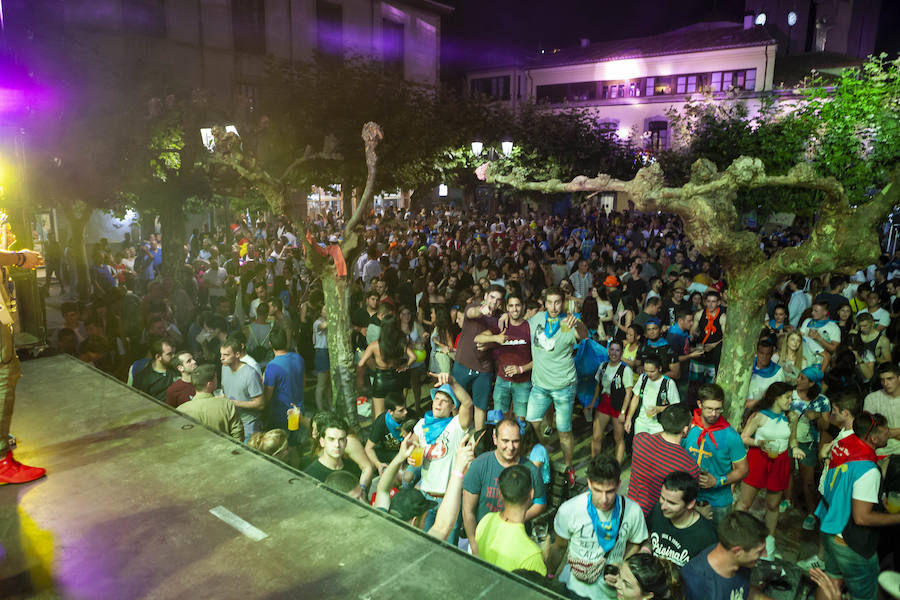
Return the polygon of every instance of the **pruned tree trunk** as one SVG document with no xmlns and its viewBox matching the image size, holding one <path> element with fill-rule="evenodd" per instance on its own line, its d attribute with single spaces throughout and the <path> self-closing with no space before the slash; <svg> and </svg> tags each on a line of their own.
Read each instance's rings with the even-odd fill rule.
<svg viewBox="0 0 900 600">
<path fill-rule="evenodd" d="M 177 275 L 176 269 L 185 263 L 185 253 L 184 244 L 186 230 L 185 226 L 186 218 L 184 208 L 184 200 L 176 194 L 166 194 L 162 201 L 163 205 L 160 209 L 160 221 L 163 242 L 162 247 L 163 253 L 161 270 L 168 275 L 173 276 Z"/>
<path fill-rule="evenodd" d="M 348 277 L 338 277 L 333 265 L 327 265 L 320 272 L 326 309 L 328 346 L 329 352 L 333 406 L 347 419 L 348 423 L 354 430 L 358 429 L 356 375 L 356 358 L 351 338 L 352 330 L 350 319 L 350 294 Z"/>
</svg>

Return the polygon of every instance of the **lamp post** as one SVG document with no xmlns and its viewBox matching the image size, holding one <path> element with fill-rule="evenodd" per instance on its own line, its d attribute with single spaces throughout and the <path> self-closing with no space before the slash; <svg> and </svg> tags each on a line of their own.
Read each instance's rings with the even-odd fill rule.
<svg viewBox="0 0 900 600">
<path fill-rule="evenodd" d="M 791 50 L 792 34 L 792 28 L 796 25 L 797 19 L 797 13 L 793 10 L 788 12 L 787 17 L 787 23 L 789 28 L 789 32 L 787 48 L 787 55 L 789 55 Z"/>
<path fill-rule="evenodd" d="M 505 137 L 501 142 L 500 146 L 502 155 L 508 158 L 512 153 L 514 149 L 514 143 L 509 137 Z M 474 156 L 479 158 L 484 150 L 484 144 L 480 139 L 476 139 L 471 142 L 471 149 Z M 492 146 L 487 147 L 487 156 L 488 160 L 493 161 L 497 160 L 499 157 L 498 151 Z"/>
</svg>

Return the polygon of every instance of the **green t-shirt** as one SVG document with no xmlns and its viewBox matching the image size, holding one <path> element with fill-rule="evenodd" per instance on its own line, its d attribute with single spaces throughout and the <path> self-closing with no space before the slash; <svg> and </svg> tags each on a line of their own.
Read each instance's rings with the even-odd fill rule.
<svg viewBox="0 0 900 600">
<path fill-rule="evenodd" d="M 541 553 L 540 547 L 527 535 L 523 523 L 506 523 L 500 517 L 500 513 L 489 513 L 479 523 L 476 530 L 476 539 L 478 546 L 479 555 L 482 559 L 503 569 L 509 571 L 520 569 L 535 571 L 545 576 L 547 572 Z"/>
<path fill-rule="evenodd" d="M 545 330 L 547 319 L 547 312 L 543 311 L 538 313 L 529 320 L 533 366 L 532 375 L 532 384 L 548 390 L 558 390 L 576 384 L 577 378 L 574 361 L 573 351 L 576 341 L 574 328 L 567 330 L 561 325 L 552 337 L 547 337 Z"/>
</svg>

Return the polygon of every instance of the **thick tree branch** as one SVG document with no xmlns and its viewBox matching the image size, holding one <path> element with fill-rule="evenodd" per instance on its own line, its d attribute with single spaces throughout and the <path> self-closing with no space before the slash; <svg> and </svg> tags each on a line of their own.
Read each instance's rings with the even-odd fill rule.
<svg viewBox="0 0 900 600">
<path fill-rule="evenodd" d="M 363 126 L 362 135 L 365 145 L 365 153 L 367 168 L 367 178 L 365 188 L 354 213 L 345 225 L 344 234 L 344 243 L 341 248 L 345 255 L 356 247 L 357 242 L 353 230 L 361 221 L 373 196 L 376 173 L 377 160 L 376 149 L 379 143 L 383 138 L 383 133 L 380 126 L 373 122 L 368 122 Z M 349 189 L 343 192 L 348 193 Z"/>
</svg>

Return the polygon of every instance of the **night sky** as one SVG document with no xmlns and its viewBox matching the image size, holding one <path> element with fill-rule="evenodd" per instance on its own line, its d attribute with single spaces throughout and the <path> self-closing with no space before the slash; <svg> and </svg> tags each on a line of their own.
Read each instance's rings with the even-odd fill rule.
<svg viewBox="0 0 900 600">
<path fill-rule="evenodd" d="M 442 72 L 444 81 L 452 81 L 473 65 L 495 65 L 512 61 L 523 53 L 536 52 L 540 48 L 548 49 L 577 45 L 581 37 L 596 41 L 654 35 L 702 21 L 722 21 L 741 22 L 745 11 L 743 0 L 459 0 L 440 0 L 456 9 L 442 20 Z M 876 51 L 886 51 L 895 56 L 900 48 L 900 1 L 884 0 Z"/>
</svg>

